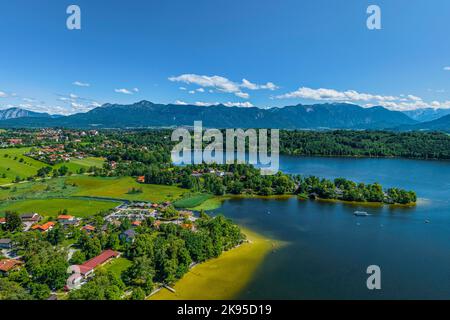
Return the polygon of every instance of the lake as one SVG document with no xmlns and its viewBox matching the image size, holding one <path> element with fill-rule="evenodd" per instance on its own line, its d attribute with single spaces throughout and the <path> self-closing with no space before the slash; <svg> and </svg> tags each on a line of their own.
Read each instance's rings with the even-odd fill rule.
<svg viewBox="0 0 450 320">
<path fill-rule="evenodd" d="M 283 200 L 241 199 L 227 200 L 215 213 L 222 213 L 244 226 L 274 239 L 285 241 L 288 245 L 271 253 L 260 266 L 249 284 L 237 298 L 246 299 L 450 299 L 450 162 L 397 159 L 370 159 L 299 157 L 282 156 L 280 160 L 281 170 L 286 173 L 312 175 L 327 178 L 344 177 L 355 181 L 368 183 L 379 182 L 385 187 L 398 187 L 416 191 L 419 198 L 418 206 L 410 208 L 365 207 L 347 204 L 312 201 L 302 201 L 292 198 Z M 381 290 L 368 290 L 366 284 L 368 276 L 366 270 L 369 265 L 378 265 L 381 269 Z M 363 210 L 372 215 L 366 217 L 355 217 L 354 210 Z"/>
</svg>

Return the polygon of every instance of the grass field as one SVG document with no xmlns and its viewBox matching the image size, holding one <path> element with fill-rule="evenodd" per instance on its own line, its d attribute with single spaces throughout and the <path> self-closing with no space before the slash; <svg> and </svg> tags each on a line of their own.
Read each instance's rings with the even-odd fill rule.
<svg viewBox="0 0 450 320">
<path fill-rule="evenodd" d="M 77 192 L 73 195 L 83 196 L 113 198 L 130 200 L 147 201 L 160 202 L 169 200 L 173 201 L 179 199 L 186 190 L 173 186 L 154 185 L 144 184 L 138 184 L 132 177 L 110 178 L 105 178 L 85 176 L 67 177 L 67 182 L 76 184 L 80 191 Z M 127 193 L 133 188 L 142 189 L 142 193 L 131 194 Z"/>
<path fill-rule="evenodd" d="M 15 200 L 36 199 L 55 198 L 59 198 L 69 196 L 73 193 L 79 189 L 70 185 L 64 185 L 65 178 L 57 178 L 55 179 L 47 179 L 43 181 L 39 181 L 16 184 L 12 185 L 8 187 L 4 187 L 0 188 L 0 200 Z"/>
<path fill-rule="evenodd" d="M 89 157 L 82 159 L 72 159 L 71 161 L 63 163 L 56 164 L 53 168 L 58 168 L 64 165 L 68 168 L 70 172 L 75 173 L 76 173 L 82 168 L 87 170 L 91 167 L 102 167 L 105 161 L 103 158 Z"/>
<path fill-rule="evenodd" d="M 176 208 L 193 208 L 199 206 L 209 199 L 210 199 L 214 196 L 210 194 L 188 194 L 188 195 L 181 199 L 173 203 Z"/>
<path fill-rule="evenodd" d="M 120 277 L 123 271 L 127 269 L 132 265 L 132 261 L 129 260 L 123 257 L 120 257 L 113 260 L 104 266 L 104 269 L 113 272 L 116 276 Z"/>
<path fill-rule="evenodd" d="M 14 211 L 20 213 L 26 213 L 35 212 L 45 217 L 56 217 L 62 210 L 67 209 L 69 214 L 79 217 L 87 217 L 95 214 L 99 212 L 113 208 L 117 206 L 120 202 L 77 199 L 43 199 L 41 200 L 28 200 L 8 202 L 3 202 L 0 206 L 0 215 L 4 214 L 5 210 Z"/>
<path fill-rule="evenodd" d="M 9 148 L 7 149 L 0 149 L 0 184 L 4 184 L 11 183 L 18 175 L 22 180 L 37 173 L 37 170 L 45 166 L 45 164 L 39 161 L 38 161 L 23 155 L 31 149 L 29 148 Z M 20 162 L 20 159 L 23 159 L 23 162 Z"/>
<path fill-rule="evenodd" d="M 223 203 L 223 201 L 227 199 L 229 197 L 227 196 L 214 196 L 210 198 L 209 198 L 199 205 L 189 208 L 189 209 L 197 211 L 202 211 L 200 210 L 208 211 L 217 209 L 221 207 Z"/>
<path fill-rule="evenodd" d="M 17 176 L 23 179 L 33 176 L 37 173 L 38 169 L 48 165 L 40 161 L 35 160 L 24 155 L 25 153 L 29 152 L 31 148 L 10 148 L 6 149 L 0 149 L 0 185 L 11 183 Z M 71 161 L 54 165 L 53 168 L 58 168 L 64 165 L 73 173 L 77 173 L 79 169 L 83 168 L 86 169 L 93 166 L 98 167 L 102 167 L 104 162 L 104 158 L 89 157 L 84 159 L 72 159 Z M 22 163 L 20 159 L 23 159 Z"/>
<path fill-rule="evenodd" d="M 239 247 L 223 253 L 219 258 L 211 260 L 196 266 L 192 269 L 179 281 L 174 286 L 176 293 L 163 289 L 149 298 L 152 300 L 208 300 L 235 299 L 251 280 L 253 275 L 266 256 L 275 248 L 279 248 L 282 244 L 273 240 L 264 237 L 248 230 L 243 230 L 250 242 L 244 244 Z"/>
</svg>

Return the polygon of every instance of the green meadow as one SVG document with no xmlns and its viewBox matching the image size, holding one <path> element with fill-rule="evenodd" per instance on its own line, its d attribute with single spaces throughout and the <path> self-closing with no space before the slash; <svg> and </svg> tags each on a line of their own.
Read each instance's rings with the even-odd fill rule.
<svg viewBox="0 0 450 320">
<path fill-rule="evenodd" d="M 38 161 L 24 155 L 29 152 L 31 148 L 9 148 L 5 149 L 0 149 L 0 185 L 12 183 L 17 177 L 25 179 L 36 174 L 39 169 L 48 165 L 40 161 Z M 82 168 L 87 169 L 94 166 L 97 167 L 102 167 L 104 163 L 104 159 L 102 158 L 89 157 L 84 159 L 72 159 L 70 162 L 60 163 L 50 167 L 54 168 L 58 168 L 64 165 L 73 173 L 77 173 Z"/>
<path fill-rule="evenodd" d="M 105 265 L 103 268 L 113 273 L 118 277 L 120 278 L 123 272 L 127 269 L 132 265 L 132 261 L 127 259 L 123 257 L 117 257 L 119 258 L 114 259 Z"/>
<path fill-rule="evenodd" d="M 66 166 L 70 172 L 75 173 L 77 173 L 80 169 L 84 169 L 86 170 L 90 168 L 91 167 L 102 167 L 105 162 L 104 158 L 88 157 L 87 158 L 81 159 L 71 159 L 71 161 L 63 163 L 60 163 L 53 166 L 55 168 L 59 168 L 62 166 Z"/>
<path fill-rule="evenodd" d="M 20 213 L 26 213 L 35 212 L 45 217 L 56 217 L 59 213 L 65 209 L 68 210 L 68 214 L 82 218 L 91 216 L 100 212 L 111 209 L 119 205 L 119 202 L 82 199 L 69 199 L 52 199 L 28 200 L 9 202 L 3 202 L 0 206 L 0 215 L 4 214 L 4 212 L 8 210 Z"/>
<path fill-rule="evenodd" d="M 45 166 L 45 164 L 39 161 L 37 161 L 24 155 L 26 153 L 32 148 L 12 148 L 10 149 L 0 149 L 0 184 L 5 184 L 10 183 L 15 180 L 17 176 L 22 179 L 26 179 L 27 177 L 35 175 L 39 169 Z"/>
<path fill-rule="evenodd" d="M 181 199 L 174 202 L 174 206 L 177 208 L 193 208 L 199 206 L 209 199 L 210 199 L 214 196 L 210 194 L 189 194 L 187 195 Z"/>
<path fill-rule="evenodd" d="M 150 201 L 154 202 L 173 201 L 179 199 L 186 190 L 175 186 L 170 186 L 143 184 L 139 184 L 132 177 L 109 178 L 85 176 L 74 176 L 66 179 L 69 184 L 75 184 L 78 188 L 80 190 L 73 195 L 77 196 L 98 197 L 120 199 L 135 201 Z M 142 193 L 130 193 L 131 188 L 142 189 Z"/>
</svg>

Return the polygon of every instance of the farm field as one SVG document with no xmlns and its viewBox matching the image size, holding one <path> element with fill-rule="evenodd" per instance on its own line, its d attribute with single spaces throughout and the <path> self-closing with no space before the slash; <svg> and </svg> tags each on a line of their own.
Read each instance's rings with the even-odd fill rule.
<svg viewBox="0 0 450 320">
<path fill-rule="evenodd" d="M 108 178 L 85 176 L 67 177 L 67 183 L 76 185 L 80 190 L 73 195 L 77 196 L 100 197 L 107 198 L 122 199 L 134 201 L 150 201 L 154 202 L 173 201 L 179 199 L 186 190 L 175 186 L 152 185 L 148 184 L 139 184 L 132 177 Z M 142 193 L 137 193 L 131 194 L 130 191 L 133 188 L 138 189 L 142 189 Z"/>
<path fill-rule="evenodd" d="M 45 217 L 56 217 L 62 210 L 67 209 L 69 214 L 82 218 L 91 216 L 99 212 L 111 209 L 120 204 L 119 202 L 82 199 L 67 199 L 50 199 L 28 200 L 9 202 L 3 202 L 0 206 L 0 216 L 7 210 L 22 213 L 36 212 Z"/>
</svg>

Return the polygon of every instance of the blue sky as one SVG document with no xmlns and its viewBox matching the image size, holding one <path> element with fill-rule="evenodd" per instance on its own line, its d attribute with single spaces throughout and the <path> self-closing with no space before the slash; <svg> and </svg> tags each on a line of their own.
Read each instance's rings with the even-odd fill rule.
<svg viewBox="0 0 450 320">
<path fill-rule="evenodd" d="M 318 0 L 312 1 L 290 0 L 273 1 L 263 0 L 129 0 L 125 1 L 103 0 L 16 0 L 2 2 L 0 6 L 0 108 L 19 106 L 32 110 L 66 114 L 85 111 L 104 103 L 129 103 L 145 100 L 161 103 L 196 103 L 200 105 L 222 103 L 229 105 L 266 107 L 339 101 L 345 101 L 365 106 L 380 105 L 399 110 L 412 109 L 428 106 L 450 108 L 450 2 L 446 0 L 386 0 Z M 81 7 L 82 29 L 70 31 L 66 27 L 66 9 L 71 3 Z M 382 15 L 382 30 L 367 30 L 367 7 L 371 4 L 379 5 Z"/>
</svg>

